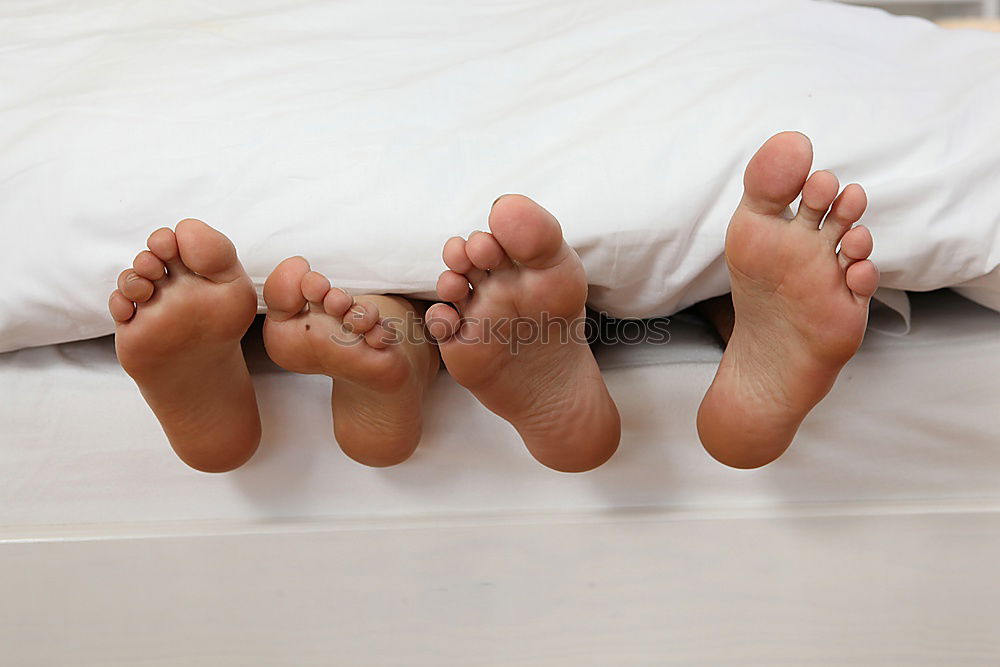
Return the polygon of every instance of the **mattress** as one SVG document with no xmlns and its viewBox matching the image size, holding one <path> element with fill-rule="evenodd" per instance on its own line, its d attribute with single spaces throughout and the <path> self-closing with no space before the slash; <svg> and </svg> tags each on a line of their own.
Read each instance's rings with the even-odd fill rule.
<svg viewBox="0 0 1000 667">
<path fill-rule="evenodd" d="M 392 469 L 366 469 L 341 454 L 331 437 L 328 379 L 287 373 L 270 364 L 258 342 L 246 346 L 265 426 L 260 450 L 247 466 L 227 475 L 206 475 L 189 470 L 175 458 L 134 386 L 114 362 L 113 341 L 107 338 L 0 354 L 0 564 L 0 641 L 19 664 L 277 664 L 328 664 L 334 654 L 346 664 L 995 664 L 1000 648 L 994 630 L 1000 607 L 995 565 L 1000 552 L 1000 315 L 946 291 L 912 295 L 909 334 L 872 331 L 828 398 L 809 417 L 786 456 L 756 472 L 725 469 L 698 445 L 693 416 L 722 352 L 710 329 L 684 313 L 672 319 L 667 345 L 602 348 L 597 353 L 624 422 L 621 450 L 605 467 L 579 476 L 552 472 L 532 461 L 512 431 L 442 373 L 428 399 L 425 439 L 412 461 Z"/>
</svg>

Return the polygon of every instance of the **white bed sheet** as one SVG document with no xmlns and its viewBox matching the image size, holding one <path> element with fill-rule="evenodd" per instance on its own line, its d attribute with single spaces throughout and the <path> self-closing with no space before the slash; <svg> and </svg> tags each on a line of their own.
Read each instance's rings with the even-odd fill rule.
<svg viewBox="0 0 1000 667">
<path fill-rule="evenodd" d="M 965 283 L 969 296 L 1000 310 L 1000 211 L 995 202 L 1000 186 L 1000 37 L 940 30 L 927 22 L 864 8 L 797 0 L 627 0 L 523 0 L 508 3 L 424 2 L 331 3 L 323 0 L 27 1 L 0 2 L 0 69 L 5 75 L 0 93 L 0 223 L 8 252 L 0 266 L 0 351 L 111 334 L 106 305 L 117 275 L 154 229 L 188 216 L 202 218 L 231 237 L 258 286 L 282 258 L 301 252 L 336 285 L 356 291 L 434 294 L 443 239 L 484 226 L 489 204 L 504 191 L 528 194 L 554 212 L 587 268 L 591 306 L 625 318 L 665 315 L 729 290 L 729 278 L 722 255 L 726 226 L 741 195 L 743 168 L 769 135 L 794 128 L 814 139 L 817 167 L 865 185 L 871 203 L 864 220 L 875 236 L 874 258 L 886 287 L 920 291 Z"/>
<path fill-rule="evenodd" d="M 912 503 L 916 506 L 958 504 L 1000 508 L 1000 315 L 946 292 L 914 296 L 911 333 L 903 337 L 872 331 L 831 394 L 806 421 L 793 448 L 775 464 L 758 471 L 733 471 L 711 460 L 698 444 L 693 420 L 698 403 L 721 353 L 709 329 L 682 316 L 671 323 L 672 341 L 664 347 L 607 348 L 599 354 L 612 392 L 621 408 L 624 430 L 620 451 L 606 466 L 585 475 L 556 474 L 534 462 L 520 444 L 513 429 L 478 406 L 474 399 L 442 373 L 428 399 L 425 439 L 410 463 L 378 471 L 355 464 L 340 452 L 331 436 L 327 379 L 289 374 L 271 365 L 258 345 L 248 351 L 265 429 L 260 451 L 246 467 L 223 476 L 191 472 L 174 456 L 130 379 L 117 367 L 110 338 L 0 354 L 0 525 L 5 537 L 29 536 L 49 525 L 163 521 L 386 518 L 612 510 L 645 506 L 679 512 L 762 511 L 808 503 Z"/>
</svg>

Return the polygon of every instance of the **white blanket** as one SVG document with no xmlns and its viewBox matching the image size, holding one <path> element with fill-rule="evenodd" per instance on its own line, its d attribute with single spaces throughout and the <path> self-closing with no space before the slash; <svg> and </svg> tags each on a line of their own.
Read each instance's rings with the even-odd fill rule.
<svg viewBox="0 0 1000 667">
<path fill-rule="evenodd" d="M 721 249 L 725 225 L 740 195 L 741 170 L 756 147 L 776 130 L 799 129 L 814 138 L 818 166 L 865 184 L 883 285 L 912 291 L 968 283 L 968 295 L 1000 309 L 1000 35 L 943 31 L 922 20 L 894 18 L 879 11 L 797 0 L 664 1 L 528 0 L 514 3 L 410 2 L 352 3 L 216 0 L 211 3 L 109 0 L 65 2 L 0 4 L 0 223 L 3 227 L 0 291 L 0 351 L 100 335 L 114 329 L 104 307 L 119 270 L 129 263 L 151 230 L 189 216 L 202 218 L 232 236 L 258 285 L 281 258 L 302 253 L 338 285 L 354 290 L 432 295 L 444 239 L 484 226 L 489 205 L 501 192 L 524 192 L 554 211 L 588 266 L 592 306 L 619 316 L 663 315 L 728 289 Z"/>
</svg>

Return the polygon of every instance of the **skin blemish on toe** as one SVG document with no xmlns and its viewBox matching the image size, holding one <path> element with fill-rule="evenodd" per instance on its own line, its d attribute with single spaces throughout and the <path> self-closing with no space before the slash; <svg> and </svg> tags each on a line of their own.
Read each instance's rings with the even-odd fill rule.
<svg viewBox="0 0 1000 667">
<path fill-rule="evenodd" d="M 307 331 L 311 329 L 311 325 L 306 323 L 305 328 Z"/>
</svg>

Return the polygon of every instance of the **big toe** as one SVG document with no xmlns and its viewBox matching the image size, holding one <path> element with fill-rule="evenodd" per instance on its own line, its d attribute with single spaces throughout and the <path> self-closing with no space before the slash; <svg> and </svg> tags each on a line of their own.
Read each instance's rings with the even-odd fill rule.
<svg viewBox="0 0 1000 667">
<path fill-rule="evenodd" d="M 813 154 L 811 141 L 803 134 L 796 132 L 782 132 L 768 139 L 749 162 L 744 177 L 744 192 L 743 203 L 757 213 L 764 215 L 777 215 L 783 212 L 801 192 L 810 171 Z"/>
<path fill-rule="evenodd" d="M 175 232 L 180 257 L 186 266 L 196 273 L 215 282 L 230 282 L 245 274 L 238 259 L 235 247 L 225 235 L 199 220 L 186 218 L 177 224 Z"/>
<path fill-rule="evenodd" d="M 442 342 L 448 340 L 457 332 L 461 325 L 461 319 L 456 310 L 447 304 L 439 303 L 431 306 L 427 311 L 425 317 L 425 325 L 429 334 L 435 341 Z"/>
<path fill-rule="evenodd" d="M 302 280 L 310 271 L 310 266 L 307 260 L 299 255 L 283 260 L 272 272 L 266 280 L 263 290 L 263 297 L 268 309 L 267 314 L 269 318 L 281 321 L 293 317 L 303 310 L 306 304 L 306 299 L 302 292 Z"/>
<path fill-rule="evenodd" d="M 489 215 L 489 225 L 493 235 L 508 256 L 521 264 L 530 268 L 541 269 L 550 267 L 561 261 L 565 246 L 561 227 L 553 215 L 528 197 L 513 194 L 501 196 L 494 204 Z"/>
</svg>

